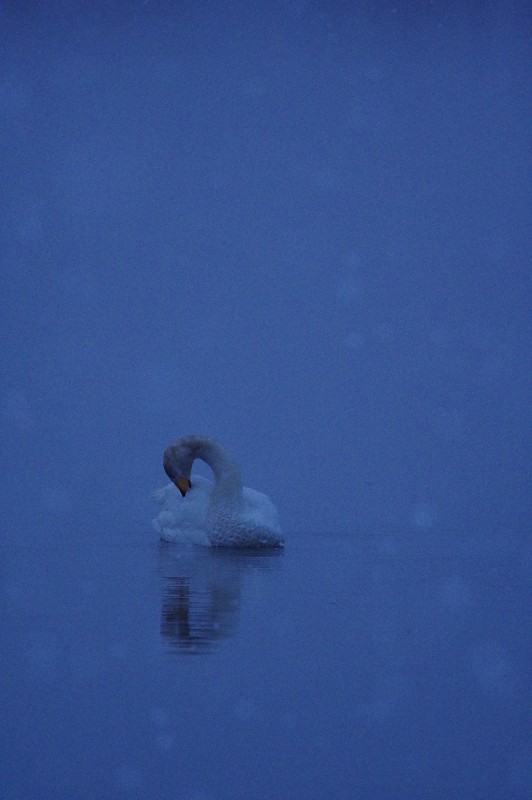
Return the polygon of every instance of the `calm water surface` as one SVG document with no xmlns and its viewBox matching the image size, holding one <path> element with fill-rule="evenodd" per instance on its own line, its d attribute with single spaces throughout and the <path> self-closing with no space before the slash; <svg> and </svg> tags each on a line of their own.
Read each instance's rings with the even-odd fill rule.
<svg viewBox="0 0 532 800">
<path fill-rule="evenodd" d="M 3 546 L 2 551 L 2 737 L 0 797 L 6 800 L 37 798 L 141 798 L 179 800 L 408 798 L 458 800 L 530 797 L 532 770 L 530 764 L 530 550 L 518 536 L 510 547 L 506 533 L 407 532 L 289 537 L 285 552 L 224 552 L 159 543 L 146 534 L 73 547 L 71 538 L 56 546 Z"/>
</svg>

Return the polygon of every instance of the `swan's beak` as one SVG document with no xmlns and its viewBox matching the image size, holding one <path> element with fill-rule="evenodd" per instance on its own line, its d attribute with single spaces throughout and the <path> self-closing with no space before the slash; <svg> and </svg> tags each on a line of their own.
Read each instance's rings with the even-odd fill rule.
<svg viewBox="0 0 532 800">
<path fill-rule="evenodd" d="M 175 485 L 179 490 L 182 496 L 185 497 L 186 493 L 191 487 L 191 481 L 187 478 L 183 476 L 179 476 L 175 481 Z"/>
</svg>

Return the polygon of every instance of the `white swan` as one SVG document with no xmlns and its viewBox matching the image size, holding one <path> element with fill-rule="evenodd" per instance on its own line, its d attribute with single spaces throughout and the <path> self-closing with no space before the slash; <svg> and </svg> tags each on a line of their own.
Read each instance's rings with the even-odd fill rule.
<svg viewBox="0 0 532 800">
<path fill-rule="evenodd" d="M 164 540 L 176 542 L 192 542 L 205 545 L 235 547 L 279 547 L 283 545 L 283 537 L 274 505 L 266 495 L 249 488 L 243 487 L 239 468 L 218 443 L 206 437 L 189 436 L 179 439 L 165 450 L 163 463 L 165 471 L 172 482 L 154 494 L 154 498 L 161 507 L 161 511 L 151 524 Z M 196 475 L 191 482 L 192 465 L 195 459 L 201 459 L 211 467 L 215 478 L 215 483 Z M 177 486 L 182 498 L 175 490 Z"/>
</svg>

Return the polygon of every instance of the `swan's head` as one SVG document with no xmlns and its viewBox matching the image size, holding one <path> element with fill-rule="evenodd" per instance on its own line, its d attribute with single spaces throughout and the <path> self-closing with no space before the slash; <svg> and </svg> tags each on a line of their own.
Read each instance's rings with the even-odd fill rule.
<svg viewBox="0 0 532 800">
<path fill-rule="evenodd" d="M 194 456 L 190 447 L 185 444 L 184 440 L 179 440 L 175 444 L 168 447 L 164 452 L 163 465 L 165 472 L 169 478 L 179 490 L 183 498 L 191 487 L 190 475 Z"/>
<path fill-rule="evenodd" d="M 236 465 L 218 443 L 208 437 L 200 436 L 188 436 L 179 439 L 165 450 L 163 463 L 166 474 L 184 496 L 191 487 L 190 477 L 193 461 L 198 458 L 210 466 L 215 476 L 217 488 L 221 491 L 227 492 L 229 487 L 230 491 L 241 491 L 241 484 L 240 473 Z"/>
</svg>

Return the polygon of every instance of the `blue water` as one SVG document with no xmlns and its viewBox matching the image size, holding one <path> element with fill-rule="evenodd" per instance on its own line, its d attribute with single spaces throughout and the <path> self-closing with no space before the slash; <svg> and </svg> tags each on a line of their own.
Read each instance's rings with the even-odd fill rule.
<svg viewBox="0 0 532 800">
<path fill-rule="evenodd" d="M 76 531 L 59 546 L 3 546 L 1 571 L 2 713 L 1 797 L 10 800 L 33 798 L 149 798 L 195 800 L 352 798 L 528 798 L 531 786 L 529 680 L 530 546 L 517 536 L 510 548 L 504 532 L 388 531 L 288 537 L 285 551 L 238 553 L 164 544 L 144 532 L 115 537 L 114 544 L 75 545 Z"/>
</svg>

